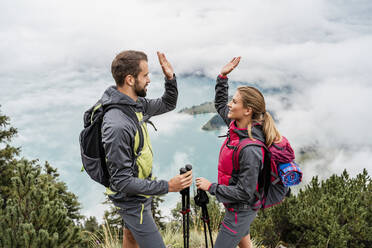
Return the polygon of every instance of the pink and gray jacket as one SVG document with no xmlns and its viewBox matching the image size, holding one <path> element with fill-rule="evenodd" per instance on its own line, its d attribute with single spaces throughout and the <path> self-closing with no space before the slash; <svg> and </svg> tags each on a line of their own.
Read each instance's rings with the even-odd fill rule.
<svg viewBox="0 0 372 248">
<path fill-rule="evenodd" d="M 218 183 L 212 183 L 208 191 L 213 195 L 215 195 L 218 201 L 223 203 L 229 207 L 234 205 L 236 209 L 240 206 L 252 206 L 257 202 L 256 189 L 260 172 L 263 168 L 263 155 L 264 151 L 262 147 L 256 146 L 248 146 L 239 153 L 239 172 L 237 176 L 232 177 L 233 171 L 233 162 L 232 158 L 234 149 L 242 139 L 248 138 L 248 133 L 246 129 L 238 129 L 234 121 L 230 120 L 227 116 L 229 110 L 227 106 L 228 98 L 228 88 L 227 79 L 219 76 L 215 88 L 215 108 L 224 121 L 229 127 L 229 134 L 221 147 L 218 166 Z M 252 135 L 254 139 L 257 139 L 265 143 L 265 139 L 261 124 L 255 124 L 252 128 Z"/>
</svg>

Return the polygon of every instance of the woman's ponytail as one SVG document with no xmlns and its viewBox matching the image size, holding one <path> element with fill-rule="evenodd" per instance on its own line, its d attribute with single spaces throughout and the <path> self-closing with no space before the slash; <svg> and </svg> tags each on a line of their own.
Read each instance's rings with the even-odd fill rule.
<svg viewBox="0 0 372 248">
<path fill-rule="evenodd" d="M 253 87 L 247 86 L 242 86 L 237 88 L 243 100 L 243 106 L 246 108 L 251 107 L 253 112 L 252 117 L 253 124 L 255 122 L 262 124 L 267 146 L 272 146 L 273 142 L 277 142 L 281 140 L 281 136 L 275 125 L 274 121 L 270 114 L 266 110 L 266 106 L 264 97 L 261 92 L 257 89 Z M 247 128 L 249 137 L 253 140 L 252 133 L 252 125 L 250 122 Z"/>
<path fill-rule="evenodd" d="M 275 123 L 272 117 L 269 112 L 265 111 L 263 115 L 263 131 L 265 135 L 266 139 L 266 144 L 268 147 L 271 146 L 274 141 L 279 141 L 281 138 L 281 136 L 275 125 Z"/>
</svg>

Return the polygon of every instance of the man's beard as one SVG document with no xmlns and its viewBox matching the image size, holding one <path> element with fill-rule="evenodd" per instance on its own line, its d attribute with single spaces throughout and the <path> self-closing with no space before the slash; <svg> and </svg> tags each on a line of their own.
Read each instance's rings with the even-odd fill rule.
<svg viewBox="0 0 372 248">
<path fill-rule="evenodd" d="M 145 87 L 141 89 L 139 86 L 139 83 L 137 79 L 135 79 L 134 89 L 136 94 L 138 94 L 136 95 L 140 97 L 144 97 L 146 96 L 146 92 Z"/>
</svg>

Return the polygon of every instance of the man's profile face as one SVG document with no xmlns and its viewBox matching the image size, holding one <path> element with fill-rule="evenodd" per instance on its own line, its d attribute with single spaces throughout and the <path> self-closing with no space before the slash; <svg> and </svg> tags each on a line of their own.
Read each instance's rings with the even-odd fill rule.
<svg viewBox="0 0 372 248">
<path fill-rule="evenodd" d="M 135 80 L 134 89 L 137 96 L 141 97 L 145 97 L 147 92 L 147 87 L 150 82 L 148 67 L 148 65 L 147 61 L 143 60 L 141 60 L 139 65 L 140 69 L 140 72 Z"/>
</svg>

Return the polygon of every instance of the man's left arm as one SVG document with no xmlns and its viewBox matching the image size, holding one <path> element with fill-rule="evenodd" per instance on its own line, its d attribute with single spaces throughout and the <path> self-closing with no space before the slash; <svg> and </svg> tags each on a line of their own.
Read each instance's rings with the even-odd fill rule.
<svg viewBox="0 0 372 248">
<path fill-rule="evenodd" d="M 163 53 L 157 52 L 158 59 L 165 77 L 165 91 L 162 97 L 157 99 L 152 99 L 140 98 L 144 107 L 144 111 L 145 115 L 153 116 L 165 113 L 175 109 L 177 101 L 178 96 L 178 92 L 176 78 L 173 68 Z"/>
<path fill-rule="evenodd" d="M 165 91 L 162 97 L 155 99 L 139 98 L 143 105 L 144 109 L 144 113 L 147 115 L 153 116 L 162 114 L 170 111 L 175 109 L 176 107 L 178 97 L 178 93 L 176 77 L 177 76 L 173 75 L 172 79 L 167 79 L 169 78 L 165 77 Z"/>
</svg>

